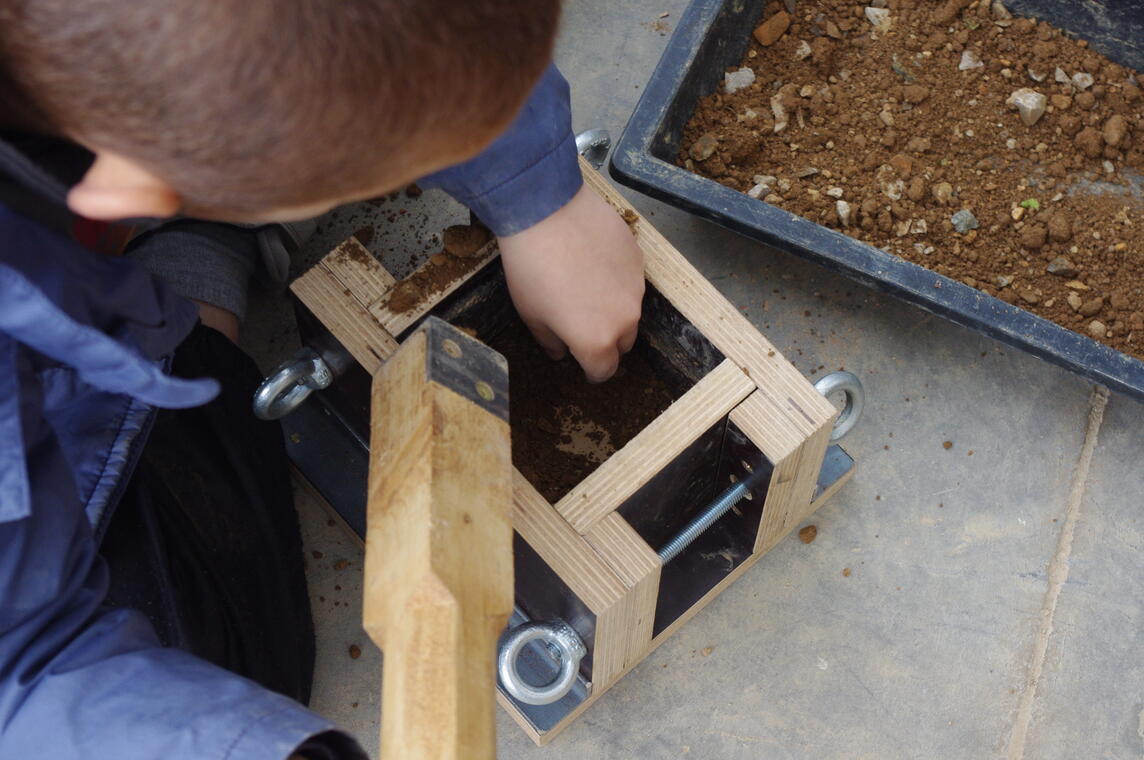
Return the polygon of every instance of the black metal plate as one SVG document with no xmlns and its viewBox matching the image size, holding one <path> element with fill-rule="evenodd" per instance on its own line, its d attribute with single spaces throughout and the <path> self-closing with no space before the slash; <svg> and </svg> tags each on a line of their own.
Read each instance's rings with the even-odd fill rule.
<svg viewBox="0 0 1144 760">
<path fill-rule="evenodd" d="M 718 457 L 705 468 L 709 489 L 705 498 L 698 503 L 674 506 L 683 513 L 667 537 L 652 544 L 657 550 L 735 482 L 744 481 L 754 473 L 758 474 L 751 488 L 751 498 L 742 500 L 678 555 L 662 568 L 652 635 L 657 635 L 687 611 L 714 587 L 751 556 L 760 523 L 773 466 L 766 458 L 732 422 L 725 418 L 714 429 L 721 439 Z M 682 455 L 666 469 L 666 473 L 681 466 Z"/>
</svg>

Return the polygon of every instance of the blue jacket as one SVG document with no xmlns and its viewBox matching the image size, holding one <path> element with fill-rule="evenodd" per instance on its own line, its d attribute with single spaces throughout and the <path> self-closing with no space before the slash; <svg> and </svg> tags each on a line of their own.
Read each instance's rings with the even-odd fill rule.
<svg viewBox="0 0 1144 760">
<path fill-rule="evenodd" d="M 218 391 L 214 380 L 176 380 L 163 372 L 173 351 L 195 323 L 196 308 L 154 280 L 132 260 L 95 255 L 0 202 L 0 758 L 285 758 L 303 743 L 333 729 L 329 722 L 290 700 L 178 650 L 162 648 L 145 618 L 137 612 L 102 608 L 109 575 L 98 553 L 99 539 L 145 441 L 154 408 L 182 408 L 206 403 Z M 566 203 L 581 185 L 569 117 L 567 84 L 553 68 L 546 73 L 520 117 L 499 140 L 475 160 L 432 176 L 423 184 L 443 188 L 474 209 L 497 233 L 508 234 L 530 226 Z M 0 174 L 28 175 L 29 164 L 0 149 Z M 328 733 L 327 751 L 353 744 Z M 358 757 L 361 750 L 351 747 L 339 756 Z"/>
</svg>

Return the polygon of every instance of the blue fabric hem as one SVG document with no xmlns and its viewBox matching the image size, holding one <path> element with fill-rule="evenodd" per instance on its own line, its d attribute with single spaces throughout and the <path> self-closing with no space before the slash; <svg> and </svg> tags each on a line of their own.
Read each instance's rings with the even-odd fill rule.
<svg viewBox="0 0 1144 760">
<path fill-rule="evenodd" d="M 570 132 L 560 143 L 534 163 L 496 186 L 474 196 L 465 196 L 456 198 L 472 210 L 499 237 L 505 237 L 522 231 L 545 219 L 568 203 L 583 184 L 576 153 L 574 136 Z M 528 199 L 528 203 L 520 202 L 522 198 Z"/>
<path fill-rule="evenodd" d="M 243 727 L 226 749 L 222 756 L 223 760 L 244 760 L 261 757 L 272 758 L 285 758 L 294 753 L 299 746 L 321 733 L 337 730 L 333 724 L 300 706 L 285 705 L 277 709 L 268 711 Z M 365 757 L 364 750 L 360 756 Z"/>
</svg>

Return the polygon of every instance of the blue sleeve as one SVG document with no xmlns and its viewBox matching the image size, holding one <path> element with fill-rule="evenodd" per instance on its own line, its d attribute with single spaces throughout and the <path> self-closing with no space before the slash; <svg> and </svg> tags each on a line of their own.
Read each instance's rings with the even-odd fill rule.
<svg viewBox="0 0 1144 760">
<path fill-rule="evenodd" d="M 506 131 L 481 153 L 468 161 L 433 174 L 419 181 L 420 186 L 441 188 L 468 207 L 498 236 L 507 236 L 523 230 L 544 219 L 566 204 L 581 187 L 582 181 L 571 123 L 569 85 L 553 64 L 546 70 L 519 115 Z"/>
<path fill-rule="evenodd" d="M 291 700 L 180 651 L 161 647 L 148 621 L 138 612 L 102 608 L 109 580 L 106 567 L 100 558 L 69 467 L 50 426 L 42 419 L 40 385 L 33 380 L 7 389 L 18 393 L 18 439 L 5 441 L 4 446 L 19 446 L 22 437 L 27 478 L 35 498 L 34 508 L 24 518 L 0 521 L 0 758 L 218 758 L 284 760 L 304 742 L 333 729 L 329 723 Z M 0 376 L 34 378 L 26 354 L 8 343 L 6 351 L 0 351 Z M 361 751 L 341 757 L 365 758 Z"/>
</svg>

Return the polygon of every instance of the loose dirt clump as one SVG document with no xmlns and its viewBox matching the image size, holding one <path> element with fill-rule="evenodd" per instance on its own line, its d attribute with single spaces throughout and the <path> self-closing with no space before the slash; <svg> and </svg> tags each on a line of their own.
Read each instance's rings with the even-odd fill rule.
<svg viewBox="0 0 1144 760">
<path fill-rule="evenodd" d="M 478 267 L 486 258 L 478 254 L 492 238 L 492 234 L 486 227 L 474 225 L 458 225 L 447 228 L 444 233 L 444 250 L 431 256 L 424 265 L 394 287 L 386 304 L 390 311 L 398 314 L 408 312 L 432 296 L 445 290 L 449 285 Z"/>
<path fill-rule="evenodd" d="M 398 314 L 408 312 L 426 300 L 431 296 L 444 291 L 450 284 L 476 268 L 482 263 L 483 258 L 457 258 L 442 251 L 430 257 L 426 263 L 409 277 L 396 284 L 390 293 L 386 306 L 392 312 Z"/>
<path fill-rule="evenodd" d="M 492 232 L 486 227 L 479 225 L 455 225 L 446 228 L 443 235 L 445 252 L 452 256 L 460 258 L 470 258 L 476 255 L 493 237 Z"/>
<path fill-rule="evenodd" d="M 576 361 L 570 357 L 556 363 L 547 356 L 519 320 L 487 341 L 489 345 L 507 358 L 510 372 L 510 415 L 513 463 L 547 500 L 555 503 L 610 456 L 633 438 L 671 404 L 673 399 L 663 382 L 657 378 L 650 364 L 636 350 L 625 355 L 615 376 L 603 384 L 589 384 Z"/>
<path fill-rule="evenodd" d="M 360 228 L 353 233 L 353 237 L 364 247 L 368 247 L 375 235 L 375 228 L 371 225 L 367 225 Z"/>
<path fill-rule="evenodd" d="M 740 66 L 753 70 L 755 81 L 729 95 L 723 90 L 703 99 L 685 130 L 677 162 L 690 170 L 965 283 L 1137 357 L 1144 358 L 1144 100 L 1138 74 L 1112 62 L 1044 22 L 1014 17 L 998 2 L 891 0 L 864 5 L 840 0 L 806 0 L 785 20 L 786 5 L 771 2 Z"/>
</svg>

